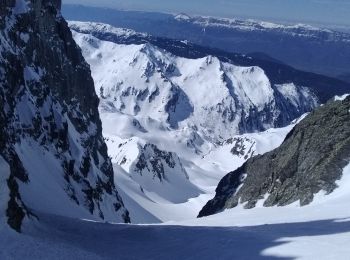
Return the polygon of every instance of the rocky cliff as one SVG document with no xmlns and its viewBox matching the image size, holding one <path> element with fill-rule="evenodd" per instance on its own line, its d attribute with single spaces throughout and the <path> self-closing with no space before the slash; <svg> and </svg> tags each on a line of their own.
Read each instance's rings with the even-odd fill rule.
<svg viewBox="0 0 350 260">
<path fill-rule="evenodd" d="M 102 137 L 102 128 L 98 112 L 98 99 L 95 93 L 94 86 L 89 67 L 75 43 L 68 27 L 60 12 L 61 0 L 6 0 L 0 2 L 0 137 L 1 187 L 8 191 L 1 200 L 2 217 L 13 228 L 20 232 L 22 220 L 27 216 L 34 216 L 37 211 L 73 217 L 85 217 L 98 220 L 129 222 L 129 216 L 115 188 L 112 165 L 107 153 L 107 148 Z"/>
<path fill-rule="evenodd" d="M 281 146 L 275 150 L 264 155 L 255 157 L 249 160 L 241 167 L 225 176 L 218 185 L 215 198 L 208 202 L 198 215 L 201 217 L 217 213 L 228 208 L 233 208 L 242 203 L 246 209 L 255 207 L 258 201 L 264 199 L 263 205 L 267 207 L 274 206 L 284 206 L 300 200 L 301 206 L 311 203 L 315 194 L 323 190 L 328 194 L 332 192 L 337 188 L 336 181 L 342 177 L 343 168 L 350 162 L 350 96 L 342 100 L 330 102 L 311 113 L 290 132 Z"/>
</svg>

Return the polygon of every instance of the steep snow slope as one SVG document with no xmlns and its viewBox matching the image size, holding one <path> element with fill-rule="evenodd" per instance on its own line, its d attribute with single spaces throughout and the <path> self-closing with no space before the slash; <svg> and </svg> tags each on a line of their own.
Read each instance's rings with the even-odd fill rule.
<svg viewBox="0 0 350 260">
<path fill-rule="evenodd" d="M 348 209 L 348 202 L 350 198 L 349 187 L 350 164 L 344 170 L 343 177 L 338 183 L 340 188 L 330 195 L 320 194 L 314 204 L 304 207 L 296 205 L 280 208 L 256 208 L 249 211 L 241 209 L 231 209 L 217 215 L 185 222 L 175 222 L 170 225 L 115 225 L 60 218 L 45 215 L 41 216 L 42 222 L 35 226 L 25 226 L 25 234 L 20 236 L 9 230 L 1 229 L 0 244 L 0 259 L 42 258 L 59 259 L 65 258 L 84 259 L 115 259 L 117 254 L 119 259 L 216 259 L 318 259 L 322 260 L 335 259 L 346 259 L 350 252 L 348 245 L 350 241 L 350 213 Z"/>
<path fill-rule="evenodd" d="M 0 203 L 1 217 L 13 228 L 20 232 L 22 221 L 29 217 L 36 220 L 35 212 L 39 210 L 43 212 L 65 216 L 98 220 L 121 221 L 129 221 L 129 216 L 115 187 L 112 165 L 107 153 L 107 147 L 103 140 L 101 123 L 98 112 L 98 101 L 88 65 L 83 58 L 79 49 L 73 40 L 72 35 L 60 12 L 61 1 L 38 1 L 9 0 L 1 3 L 0 8 L 0 149 L 0 177 L 1 199 Z"/>
</svg>

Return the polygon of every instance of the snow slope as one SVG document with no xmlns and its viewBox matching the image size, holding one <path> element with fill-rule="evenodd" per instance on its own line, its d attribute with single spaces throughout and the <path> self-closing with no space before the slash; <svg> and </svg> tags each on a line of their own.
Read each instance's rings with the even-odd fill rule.
<svg viewBox="0 0 350 260">
<path fill-rule="evenodd" d="M 299 203 L 297 202 L 291 205 L 280 207 L 263 207 L 264 198 L 259 201 L 257 207 L 249 210 L 243 208 L 243 204 L 234 209 L 228 209 L 221 213 L 201 219 L 197 219 L 181 222 L 177 222 L 174 224 L 202 226 L 204 222 L 206 226 L 251 226 L 271 224 L 277 224 L 317 221 L 323 220 L 336 219 L 350 220 L 350 210 L 348 206 L 348 201 L 350 197 L 349 184 L 350 186 L 350 164 L 343 170 L 343 177 L 337 183 L 338 187 L 335 191 L 328 195 L 323 191 L 316 195 L 313 202 L 309 205 L 301 207 Z"/>
<path fill-rule="evenodd" d="M 293 206 L 280 208 L 257 208 L 250 210 L 245 210 L 246 214 L 242 214 L 239 209 L 233 209 L 210 217 L 198 219 L 194 221 L 176 222 L 171 225 L 118 225 L 71 219 L 40 214 L 41 222 L 34 225 L 25 226 L 25 235 L 20 235 L 9 229 L 3 229 L 0 238 L 0 259 L 12 259 L 32 258 L 39 259 L 50 257 L 50 259 L 115 259 L 116 255 L 120 259 L 249 259 L 346 259 L 350 252 L 348 245 L 350 241 L 350 213 L 347 209 L 350 193 L 347 187 L 350 183 L 350 164 L 344 170 L 343 178 L 338 182 L 339 188 L 332 194 L 326 197 L 319 193 L 319 201 L 312 205 L 304 207 Z M 270 211 L 267 215 L 265 210 Z"/>
<path fill-rule="evenodd" d="M 6 230 L 0 238 L 0 258 L 5 260 L 12 259 L 68 259 L 115 259 L 117 255 L 119 259 L 323 259 L 345 259 L 349 253 L 348 243 L 350 242 L 350 221 L 327 220 L 297 223 L 276 224 L 246 227 L 203 227 L 161 226 L 114 225 L 90 222 L 46 216 L 42 216 L 43 224 L 28 228 L 26 234 L 19 235 Z"/>
</svg>

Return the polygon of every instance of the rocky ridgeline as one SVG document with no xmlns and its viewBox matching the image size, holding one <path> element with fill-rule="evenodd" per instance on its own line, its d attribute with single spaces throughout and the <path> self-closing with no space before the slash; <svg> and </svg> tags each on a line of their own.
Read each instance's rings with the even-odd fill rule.
<svg viewBox="0 0 350 260">
<path fill-rule="evenodd" d="M 343 168 L 350 162 L 350 96 L 344 100 L 330 102 L 311 113 L 290 132 L 281 146 L 273 151 L 266 154 L 254 157 L 246 162 L 243 166 L 225 176 L 218 185 L 215 198 L 209 201 L 201 211 L 199 217 L 214 214 L 228 208 L 233 208 L 242 203 L 246 209 L 254 207 L 259 200 L 267 198 L 264 202 L 264 207 L 279 206 L 284 206 L 300 200 L 301 207 L 313 201 L 314 195 L 322 190 L 328 194 L 334 191 L 337 187 L 336 181 L 342 177 Z"/>
<path fill-rule="evenodd" d="M 0 2 L 0 159 L 5 165 L 0 169 L 8 169 L 0 173 L 6 176 L 7 185 L 0 184 L 8 187 L 8 204 L 4 205 L 7 222 L 13 228 L 20 232 L 22 220 L 27 216 L 33 216 L 37 210 L 46 211 L 38 206 L 47 203 L 56 214 L 64 214 L 78 210 L 92 215 L 94 219 L 129 222 L 129 215 L 115 188 L 112 165 L 107 153 L 107 148 L 102 137 L 102 129 L 97 107 L 99 102 L 95 90 L 89 67 L 75 43 L 67 24 L 60 14 L 61 0 L 48 1 L 42 0 L 7 0 Z M 69 202 L 64 211 L 60 212 L 63 202 L 52 199 L 60 195 L 53 192 L 58 185 L 58 190 L 69 198 Z M 44 193 L 51 189 L 52 193 Z M 47 213 L 53 213 L 49 209 Z M 43 183 L 44 179 L 49 181 Z"/>
</svg>

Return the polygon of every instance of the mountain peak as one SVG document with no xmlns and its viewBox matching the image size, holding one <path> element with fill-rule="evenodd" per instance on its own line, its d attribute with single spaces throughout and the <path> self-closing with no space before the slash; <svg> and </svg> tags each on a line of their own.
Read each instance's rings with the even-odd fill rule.
<svg viewBox="0 0 350 260">
<path fill-rule="evenodd" d="M 180 13 L 176 15 L 173 17 L 177 20 L 183 21 L 187 21 L 191 20 L 192 17 L 185 13 Z"/>
</svg>

